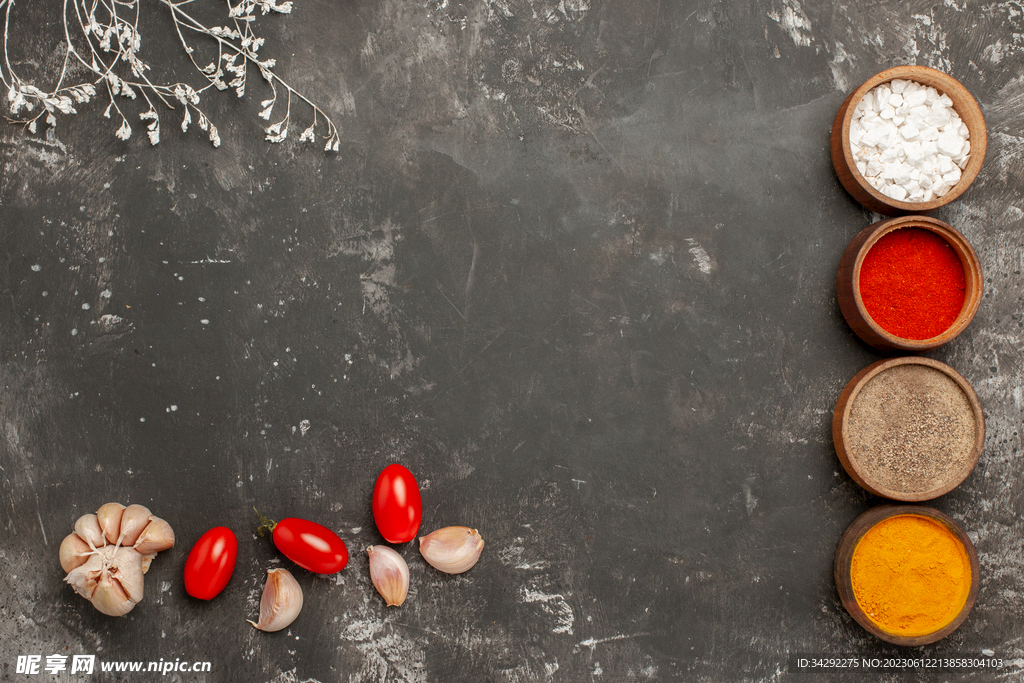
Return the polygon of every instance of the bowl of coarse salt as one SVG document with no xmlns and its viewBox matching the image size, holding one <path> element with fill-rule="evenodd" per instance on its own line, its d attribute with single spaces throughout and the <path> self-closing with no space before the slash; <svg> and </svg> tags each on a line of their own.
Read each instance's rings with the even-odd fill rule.
<svg viewBox="0 0 1024 683">
<path fill-rule="evenodd" d="M 859 202 L 871 210 L 886 215 L 930 212 L 950 202 L 962 194 L 978 175 L 986 152 L 987 136 L 983 115 L 977 102 L 960 82 L 945 73 L 924 66 L 909 65 L 894 67 L 878 73 L 852 92 L 839 109 L 831 133 L 831 154 L 834 168 L 842 185 Z"/>
</svg>

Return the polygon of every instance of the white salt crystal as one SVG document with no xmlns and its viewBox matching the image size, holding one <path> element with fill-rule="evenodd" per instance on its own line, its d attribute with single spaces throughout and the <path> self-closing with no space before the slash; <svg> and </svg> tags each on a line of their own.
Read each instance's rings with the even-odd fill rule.
<svg viewBox="0 0 1024 683">
<path fill-rule="evenodd" d="M 920 106 L 906 107 L 906 111 L 908 115 L 919 118 L 923 118 L 933 111 L 924 105 L 918 105 Z M 945 109 L 940 111 L 946 111 Z"/>
<path fill-rule="evenodd" d="M 908 122 L 899 128 L 901 136 L 905 139 L 909 141 L 917 139 L 921 132 L 910 122 Z"/>
<path fill-rule="evenodd" d="M 913 82 L 900 79 L 895 79 L 890 82 L 891 92 L 899 94 L 904 92 L 908 85 Z"/>
<path fill-rule="evenodd" d="M 902 186 L 909 191 L 911 190 L 910 183 L 912 182 L 911 173 L 913 168 L 907 164 L 901 163 L 896 165 L 895 171 L 893 177 L 893 181 L 897 184 Z"/>
<path fill-rule="evenodd" d="M 904 104 L 910 108 L 913 108 L 926 103 L 927 99 L 927 93 L 923 90 L 914 90 L 916 91 L 906 93 L 903 97 Z"/>
<path fill-rule="evenodd" d="M 883 191 L 885 194 L 898 201 L 906 200 L 908 192 L 904 188 L 898 185 L 886 185 Z"/>
<path fill-rule="evenodd" d="M 902 147 L 905 151 L 906 157 L 905 157 L 908 163 L 916 165 L 924 159 L 925 155 L 921 143 L 917 142 L 909 142 Z"/>
<path fill-rule="evenodd" d="M 950 157 L 958 155 L 962 148 L 964 140 L 954 132 L 941 132 L 938 137 L 937 144 L 939 152 Z"/>
</svg>

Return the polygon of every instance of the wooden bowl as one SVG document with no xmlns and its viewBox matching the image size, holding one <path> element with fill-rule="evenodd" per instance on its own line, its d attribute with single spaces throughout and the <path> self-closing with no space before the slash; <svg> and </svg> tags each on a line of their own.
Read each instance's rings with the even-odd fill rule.
<svg viewBox="0 0 1024 683">
<path fill-rule="evenodd" d="M 835 450 L 844 470 L 863 488 L 874 495 L 899 501 L 916 502 L 930 500 L 948 492 L 964 481 L 976 465 L 983 447 L 985 428 L 983 411 L 976 394 L 968 382 L 952 368 L 936 360 L 914 356 L 905 356 L 876 362 L 863 369 L 846 385 L 837 402 L 833 415 L 832 432 Z M 935 453 L 935 463 L 917 463 L 912 460 L 912 449 L 908 447 L 894 453 L 895 464 L 875 462 L 869 450 L 858 444 L 863 437 L 853 432 L 860 422 L 885 439 L 899 438 L 904 433 L 895 431 L 900 427 L 909 427 L 909 437 L 920 441 L 933 436 L 935 431 L 922 421 L 942 418 L 941 411 L 950 411 L 939 403 L 921 404 L 928 396 L 934 397 L 935 382 L 945 383 L 947 377 L 963 392 L 965 419 L 973 425 L 974 437 L 971 441 L 967 431 L 962 439 L 963 454 L 947 462 L 939 460 L 944 455 L 937 448 L 928 452 Z M 912 384 L 905 379 L 899 381 L 908 383 L 897 386 L 918 403 L 920 419 L 915 419 L 908 425 L 900 425 L 884 420 L 882 425 L 869 424 L 877 412 L 887 407 L 880 404 L 874 388 L 865 393 L 865 389 L 871 381 L 883 374 L 910 365 L 926 366 L 942 374 L 932 376 L 925 372 L 929 383 Z M 898 470 L 918 476 L 918 469 L 929 464 L 934 464 L 933 472 L 946 470 L 927 478 L 920 484 L 897 486 L 892 481 Z M 907 413 L 895 413 L 900 420 Z M 895 381 L 896 375 L 892 374 L 887 378 Z M 858 400 L 873 402 L 858 404 Z"/>
<path fill-rule="evenodd" d="M 834 572 L 837 589 L 845 609 L 862 627 L 877 637 L 890 643 L 903 646 L 918 646 L 933 643 L 952 633 L 964 622 L 975 604 L 980 584 L 980 569 L 975 548 L 962 527 L 947 516 L 932 507 L 916 505 L 881 505 L 870 509 L 856 518 L 843 535 L 836 554 Z M 854 552 L 858 543 L 871 528 L 885 520 L 900 515 L 912 515 L 922 517 L 945 527 L 962 545 L 970 565 L 971 579 L 965 604 L 953 620 L 934 632 L 922 635 L 910 636 L 892 633 L 881 628 L 872 621 L 860 606 L 854 592 L 851 568 Z"/>
<path fill-rule="evenodd" d="M 873 76 L 850 94 L 839 109 L 831 131 L 831 154 L 834 168 L 842 185 L 860 203 L 871 210 L 886 215 L 898 215 L 908 213 L 927 213 L 949 203 L 961 195 L 974 180 L 980 171 L 987 148 L 987 134 L 984 119 L 979 105 L 963 85 L 947 74 L 924 66 L 908 65 L 890 68 Z M 951 98 L 955 110 L 969 130 L 970 156 L 959 182 L 944 195 L 926 202 L 908 202 L 896 200 L 883 194 L 870 185 L 857 169 L 850 146 L 850 127 L 855 107 L 871 89 L 895 79 L 910 80 L 933 88 Z"/>
<path fill-rule="evenodd" d="M 849 243 L 840 261 L 836 282 L 838 299 L 843 316 L 856 334 L 866 343 L 879 350 L 918 353 L 936 348 L 950 341 L 962 332 L 973 319 L 982 300 L 984 280 L 978 256 L 968 241 L 953 227 L 937 219 L 925 216 L 906 216 L 879 221 L 866 228 Z M 859 284 L 862 264 L 868 252 L 877 241 L 890 232 L 907 227 L 926 229 L 942 237 L 955 251 L 964 270 L 966 287 L 964 304 L 959 314 L 950 327 L 937 336 L 923 340 L 914 340 L 898 337 L 881 328 L 868 314 L 861 296 Z"/>
</svg>

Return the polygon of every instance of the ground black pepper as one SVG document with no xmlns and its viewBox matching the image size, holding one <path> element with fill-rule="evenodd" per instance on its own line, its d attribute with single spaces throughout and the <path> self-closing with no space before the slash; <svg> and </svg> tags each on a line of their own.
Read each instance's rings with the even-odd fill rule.
<svg viewBox="0 0 1024 683">
<path fill-rule="evenodd" d="M 850 453 L 876 486 L 898 493 L 917 493 L 936 489 L 961 474 L 971 458 L 977 428 L 971 404 L 962 389 L 952 378 L 932 367 L 918 364 L 905 364 L 887 368 L 871 379 L 855 397 L 849 416 L 848 440 Z"/>
</svg>

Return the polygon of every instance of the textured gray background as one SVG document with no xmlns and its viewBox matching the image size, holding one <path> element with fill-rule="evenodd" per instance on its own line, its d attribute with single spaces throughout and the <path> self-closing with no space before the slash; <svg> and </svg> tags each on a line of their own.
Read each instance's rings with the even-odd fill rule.
<svg viewBox="0 0 1024 683">
<path fill-rule="evenodd" d="M 161 145 L 118 141 L 98 102 L 36 137 L 8 124 L 0 129 L 0 428 L 0 569 L 0 678 L 13 681 L 17 654 L 92 653 L 106 660 L 209 659 L 213 673 L 161 680 L 313 682 L 786 681 L 789 653 L 979 655 L 990 650 L 1008 665 L 970 680 L 1016 680 L 1024 670 L 1021 416 L 1024 397 L 1021 170 L 1024 165 L 1024 9 L 1019 2 L 532 0 L 298 0 L 294 14 L 260 21 L 279 74 L 324 106 L 342 128 L 341 151 L 263 141 L 256 82 L 242 101 L 227 93 L 206 97 L 225 144 L 219 149 L 165 121 Z M 830 440 L 831 413 L 841 388 L 878 355 L 855 339 L 838 312 L 833 277 L 846 242 L 876 218 L 856 205 L 836 181 L 826 148 L 832 119 L 846 94 L 878 70 L 904 62 L 934 66 L 960 79 L 983 107 L 989 130 L 989 155 L 975 186 L 937 216 L 962 231 L 978 251 L 986 276 L 986 294 L 974 323 L 956 341 L 932 354 L 964 374 L 984 403 L 988 432 L 980 465 L 962 486 L 933 504 L 962 523 L 976 543 L 983 575 L 977 605 L 962 629 L 937 645 L 907 652 L 873 639 L 846 615 L 835 592 L 831 564 L 841 533 L 858 514 L 877 503 L 841 471 Z M 143 602 L 125 619 L 104 618 L 63 583 L 56 550 L 77 517 L 109 501 L 143 503 L 173 524 L 179 543 L 154 561 Z M 364 547 L 379 540 L 368 506 L 374 479 L 393 460 L 407 464 L 421 481 L 425 530 L 456 523 L 479 528 L 487 543 L 480 565 L 459 578 L 440 575 L 404 546 L 414 582 L 406 605 L 387 610 L 369 582 Z M 251 629 L 265 570 L 281 558 L 255 530 L 254 504 L 271 517 L 304 516 L 335 528 L 350 546 L 352 562 L 327 579 L 296 570 L 307 605 L 288 631 L 266 635 Z M 185 596 L 180 572 L 192 542 L 211 526 L 230 525 L 240 537 L 239 563 L 227 591 L 209 604 Z M 12 59 L 22 74 L 52 75 L 62 59 L 58 1 L 16 4 Z M 144 2 L 145 55 L 189 76 L 164 9 Z M 915 680 L 968 680 L 969 674 L 932 673 Z"/>
</svg>

